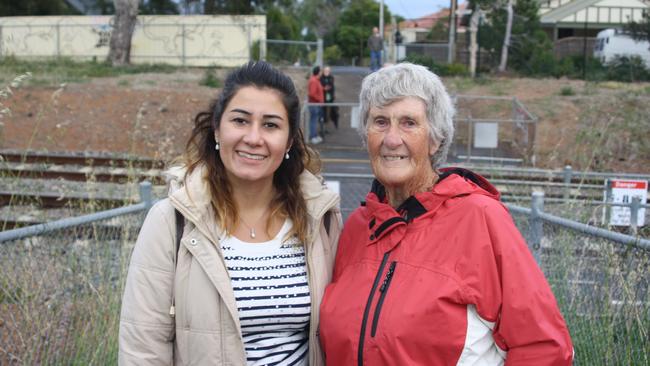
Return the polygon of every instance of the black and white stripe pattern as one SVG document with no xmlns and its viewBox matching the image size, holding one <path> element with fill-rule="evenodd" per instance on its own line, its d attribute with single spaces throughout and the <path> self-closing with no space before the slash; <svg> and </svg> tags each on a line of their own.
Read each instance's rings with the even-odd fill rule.
<svg viewBox="0 0 650 366">
<path fill-rule="evenodd" d="M 246 243 L 234 237 L 227 237 L 221 241 L 221 247 L 230 276 L 237 304 L 247 357 L 248 365 L 308 365 L 308 334 L 311 304 L 310 295 L 307 279 L 304 249 L 302 245 L 297 245 L 297 239 L 292 238 L 282 243 L 282 239 L 292 226 L 291 221 L 287 220 L 276 237 L 270 241 L 262 243 Z"/>
</svg>

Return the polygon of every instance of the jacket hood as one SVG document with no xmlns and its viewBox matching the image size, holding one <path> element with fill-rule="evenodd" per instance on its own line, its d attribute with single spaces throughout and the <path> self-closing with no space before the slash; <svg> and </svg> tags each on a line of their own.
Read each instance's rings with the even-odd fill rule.
<svg viewBox="0 0 650 366">
<path fill-rule="evenodd" d="M 207 169 L 202 164 L 186 176 L 187 168 L 183 166 L 170 167 L 164 174 L 169 188 L 168 195 L 173 206 L 181 212 L 187 219 L 191 221 L 201 230 L 211 231 L 217 239 L 224 235 L 216 231 L 218 226 L 214 224 L 216 217 L 212 209 L 210 198 L 210 192 L 207 182 Z M 338 195 L 327 189 L 321 178 L 305 170 L 299 177 L 301 188 L 306 204 L 308 214 L 312 220 L 319 220 L 326 212 L 340 204 Z"/>
<path fill-rule="evenodd" d="M 430 191 L 422 192 L 408 198 L 399 207 L 394 208 L 388 204 L 385 189 L 376 179 L 373 183 L 372 188 L 366 197 L 365 206 L 370 217 L 370 227 L 373 232 L 370 238 L 371 243 L 377 241 L 383 234 L 408 223 L 425 214 L 429 215 L 433 214 L 447 201 L 451 199 L 472 194 L 482 195 L 498 201 L 500 199 L 500 195 L 496 188 L 483 177 L 469 170 L 461 168 L 442 168 L 438 181 Z"/>
</svg>

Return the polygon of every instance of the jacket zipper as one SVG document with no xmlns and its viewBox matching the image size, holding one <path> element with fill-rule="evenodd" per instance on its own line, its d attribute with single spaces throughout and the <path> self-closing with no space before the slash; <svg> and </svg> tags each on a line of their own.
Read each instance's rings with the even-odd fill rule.
<svg viewBox="0 0 650 366">
<path fill-rule="evenodd" d="M 390 251 L 384 254 L 383 258 L 378 270 L 372 287 L 365 307 L 362 321 L 359 341 L 358 356 L 358 365 L 361 366 L 363 365 L 363 353 L 364 341 L 368 318 L 373 298 L 379 284 L 383 270 L 390 254 Z"/>
<path fill-rule="evenodd" d="M 376 307 L 373 319 L 371 330 L 371 336 L 375 338 L 379 318 L 382 306 L 394 274 L 395 268 L 397 263 L 396 261 L 392 261 L 387 272 L 384 280 L 379 290 L 381 294 Z"/>
</svg>

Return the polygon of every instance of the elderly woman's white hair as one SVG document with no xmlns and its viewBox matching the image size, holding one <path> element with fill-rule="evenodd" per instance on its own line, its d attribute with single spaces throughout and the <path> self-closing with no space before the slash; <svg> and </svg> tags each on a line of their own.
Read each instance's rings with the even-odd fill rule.
<svg viewBox="0 0 650 366">
<path fill-rule="evenodd" d="M 454 132 L 453 118 L 455 110 L 450 97 L 438 76 L 422 66 L 409 63 L 401 63 L 383 68 L 367 76 L 363 81 L 360 93 L 360 118 L 359 131 L 365 144 L 367 140 L 367 126 L 369 111 L 372 107 L 383 107 L 403 98 L 408 97 L 418 97 L 426 104 L 426 115 L 428 120 L 431 140 L 439 143 L 438 151 L 431 157 L 431 164 L 434 169 L 444 162 L 453 138 Z"/>
</svg>

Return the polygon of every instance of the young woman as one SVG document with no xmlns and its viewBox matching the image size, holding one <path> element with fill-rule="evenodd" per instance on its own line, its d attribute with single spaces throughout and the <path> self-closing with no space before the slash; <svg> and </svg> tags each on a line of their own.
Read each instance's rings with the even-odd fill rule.
<svg viewBox="0 0 650 366">
<path fill-rule="evenodd" d="M 209 110 L 198 114 L 187 148 L 185 167 L 175 169 L 177 178 L 168 198 L 157 203 L 150 211 L 143 225 L 132 256 L 123 299 L 119 341 L 119 360 L 122 365 L 167 364 L 243 365 L 247 364 L 320 365 L 323 361 L 316 335 L 319 308 L 324 289 L 330 278 L 341 222 L 338 196 L 326 189 L 317 175 L 318 160 L 304 143 L 299 124 L 300 108 L 294 85 L 288 77 L 264 62 L 251 62 L 232 72 L 227 78 L 222 92 Z M 181 214 L 183 223 L 179 251 L 176 250 L 176 212 Z"/>
</svg>

